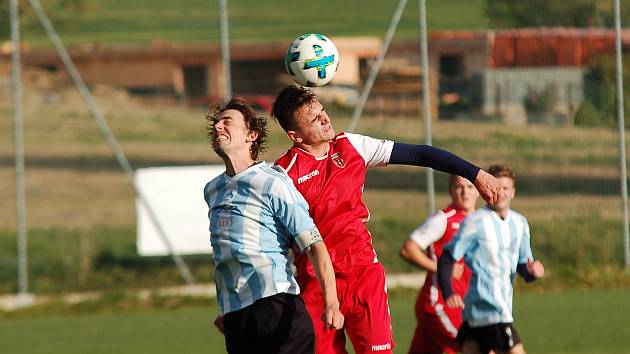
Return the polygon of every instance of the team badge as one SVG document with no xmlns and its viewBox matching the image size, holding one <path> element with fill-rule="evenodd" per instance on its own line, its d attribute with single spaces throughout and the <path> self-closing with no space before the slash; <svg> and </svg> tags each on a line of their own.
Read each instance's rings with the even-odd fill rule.
<svg viewBox="0 0 630 354">
<path fill-rule="evenodd" d="M 339 152 L 337 152 L 330 156 L 333 162 L 336 166 L 340 168 L 344 168 L 345 166 L 345 162 L 343 159 L 343 158 Z"/>
</svg>

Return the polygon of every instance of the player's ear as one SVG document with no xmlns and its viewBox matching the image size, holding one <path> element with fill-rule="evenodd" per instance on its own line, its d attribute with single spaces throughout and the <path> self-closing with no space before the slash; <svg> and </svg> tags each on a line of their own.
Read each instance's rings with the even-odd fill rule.
<svg viewBox="0 0 630 354">
<path fill-rule="evenodd" d="M 255 141 L 258 137 L 258 132 L 253 131 L 249 131 L 247 135 L 247 139 L 246 140 L 247 142 L 251 142 Z"/>
<path fill-rule="evenodd" d="M 304 140 L 302 138 L 298 136 L 296 132 L 291 130 L 289 130 L 286 132 L 289 139 L 295 143 L 300 143 Z"/>
</svg>

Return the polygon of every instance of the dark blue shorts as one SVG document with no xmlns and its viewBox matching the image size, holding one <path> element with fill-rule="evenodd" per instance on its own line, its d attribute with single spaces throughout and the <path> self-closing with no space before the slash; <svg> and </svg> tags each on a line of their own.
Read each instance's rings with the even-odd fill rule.
<svg viewBox="0 0 630 354">
<path fill-rule="evenodd" d="M 252 304 L 240 310 L 224 314 L 224 328 L 227 352 L 231 354 L 242 353 L 260 353 L 313 354 L 315 349 L 315 338 L 312 322 L 301 297 L 290 294 L 283 293 L 257 300 Z"/>
<path fill-rule="evenodd" d="M 459 330 L 457 336 L 457 341 L 462 345 L 467 341 L 473 341 L 477 343 L 482 353 L 488 353 L 493 350 L 507 351 L 521 342 L 521 341 L 516 330 L 511 323 L 501 323 L 478 327 L 470 327 L 468 323 L 464 321 Z"/>
</svg>

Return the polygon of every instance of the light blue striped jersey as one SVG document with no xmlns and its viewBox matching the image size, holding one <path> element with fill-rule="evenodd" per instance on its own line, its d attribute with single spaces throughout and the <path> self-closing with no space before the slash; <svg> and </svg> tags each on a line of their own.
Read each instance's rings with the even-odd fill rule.
<svg viewBox="0 0 630 354">
<path fill-rule="evenodd" d="M 464 300 L 465 307 L 462 313 L 463 320 L 467 321 L 471 327 L 477 327 L 500 323 L 513 323 L 512 313 L 513 283 L 518 263 L 527 263 L 528 259 L 533 259 L 530 243 L 530 234 L 528 222 L 524 216 L 510 209 L 507 216 L 504 220 L 494 211 L 485 206 L 466 217 L 459 231 L 444 249 L 449 251 L 455 260 L 459 260 L 463 257 L 467 266 L 472 270 L 469 289 Z"/>
<path fill-rule="evenodd" d="M 299 294 L 299 288 L 291 270 L 291 258 L 288 252 L 294 240 L 301 250 L 322 239 L 308 212 L 308 204 L 295 188 L 290 178 L 283 172 L 267 166 L 264 162 L 260 162 L 233 176 L 222 174 L 211 181 L 204 187 L 204 197 L 209 208 L 208 214 L 215 267 L 214 277 L 220 311 L 223 314 L 244 308 L 259 299 L 281 293 Z"/>
</svg>

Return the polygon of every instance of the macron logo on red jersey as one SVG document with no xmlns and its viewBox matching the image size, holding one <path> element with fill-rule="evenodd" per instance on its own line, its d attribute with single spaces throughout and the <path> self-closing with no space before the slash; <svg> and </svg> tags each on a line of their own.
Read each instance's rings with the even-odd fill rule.
<svg viewBox="0 0 630 354">
<path fill-rule="evenodd" d="M 298 181 L 298 185 L 303 183 L 309 180 L 314 177 L 319 175 L 319 170 L 315 170 L 309 173 L 298 178 L 297 183 Z"/>
</svg>

